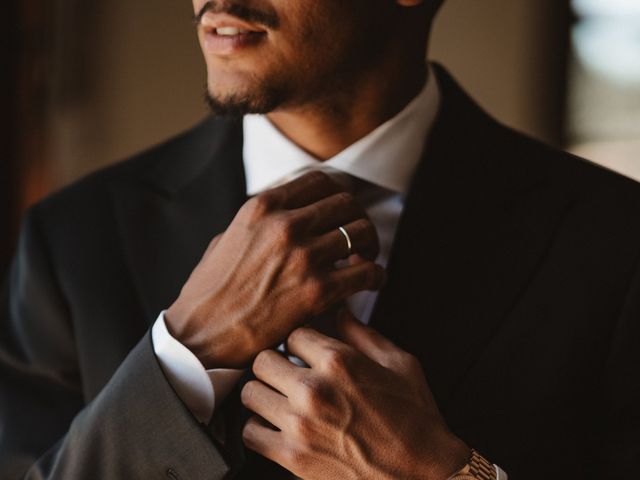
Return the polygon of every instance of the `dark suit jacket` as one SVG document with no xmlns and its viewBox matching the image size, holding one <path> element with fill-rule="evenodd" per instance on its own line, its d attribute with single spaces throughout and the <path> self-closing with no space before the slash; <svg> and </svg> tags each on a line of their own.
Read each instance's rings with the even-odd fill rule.
<svg viewBox="0 0 640 480">
<path fill-rule="evenodd" d="M 542 145 L 500 125 L 479 109 L 441 68 L 437 69 L 444 104 L 406 203 L 389 266 L 390 282 L 380 296 L 371 324 L 418 357 L 451 430 L 517 479 L 637 478 L 640 461 L 640 269 L 640 186 L 628 179 Z M 242 130 L 240 122 L 211 118 L 187 133 L 133 159 L 86 178 L 32 208 L 24 220 L 19 246 L 3 296 L 0 331 L 0 476 L 75 479 L 132 478 L 221 479 L 235 462 L 194 419 L 165 379 L 152 350 L 149 329 L 159 312 L 171 304 L 212 237 L 225 229 L 245 199 L 241 154 Z"/>
</svg>

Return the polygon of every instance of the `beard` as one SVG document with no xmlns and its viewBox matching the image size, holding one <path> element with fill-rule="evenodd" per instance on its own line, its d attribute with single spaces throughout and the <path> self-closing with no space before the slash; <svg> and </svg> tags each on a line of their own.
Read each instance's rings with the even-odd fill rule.
<svg viewBox="0 0 640 480">
<path fill-rule="evenodd" d="M 273 82 L 266 82 L 258 85 L 254 88 L 244 92 L 217 93 L 208 87 L 205 90 L 205 101 L 212 113 L 217 116 L 221 116 L 237 118 L 250 114 L 267 114 L 277 109 L 289 101 L 288 88 L 277 84 Z"/>
<path fill-rule="evenodd" d="M 316 110 L 337 113 L 333 109 L 333 104 L 336 98 L 347 99 L 354 97 L 353 92 L 354 86 L 352 80 L 353 74 L 361 72 L 357 62 L 323 74 L 314 75 L 310 78 L 299 79 L 289 74 L 280 72 L 270 78 L 255 82 L 250 86 L 243 86 L 234 91 L 216 91 L 215 87 L 206 86 L 205 90 L 204 99 L 212 115 L 234 118 L 238 118 L 251 114 L 266 114 L 287 108 L 300 108 L 306 105 L 313 105 Z M 324 79 L 318 82 L 318 78 Z"/>
</svg>

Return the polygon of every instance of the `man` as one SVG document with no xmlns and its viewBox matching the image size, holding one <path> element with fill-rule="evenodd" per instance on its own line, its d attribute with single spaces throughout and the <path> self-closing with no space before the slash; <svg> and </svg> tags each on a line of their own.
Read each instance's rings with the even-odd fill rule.
<svg viewBox="0 0 640 480">
<path fill-rule="evenodd" d="M 639 379 L 640 297 L 640 188 L 632 181 L 536 143 L 496 123 L 479 109 L 441 67 L 424 63 L 430 23 L 441 2 L 432 0 L 193 0 L 198 32 L 208 69 L 208 98 L 214 113 L 244 118 L 243 122 L 216 115 L 185 134 L 120 165 L 91 176 L 34 207 L 27 216 L 3 302 L 0 357 L 1 379 L 0 469 L 3 478 L 308 478 L 490 479 L 589 478 L 636 478 L 640 453 Z"/>
</svg>

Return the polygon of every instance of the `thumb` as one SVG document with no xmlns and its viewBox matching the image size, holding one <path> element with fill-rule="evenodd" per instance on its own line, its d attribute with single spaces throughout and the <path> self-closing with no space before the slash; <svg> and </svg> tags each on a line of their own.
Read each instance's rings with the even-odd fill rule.
<svg viewBox="0 0 640 480">
<path fill-rule="evenodd" d="M 401 349 L 378 332 L 358 321 L 348 308 L 344 308 L 338 314 L 337 329 L 341 340 L 362 353 L 375 362 L 387 368 L 394 369 L 397 358 L 404 353 Z"/>
</svg>

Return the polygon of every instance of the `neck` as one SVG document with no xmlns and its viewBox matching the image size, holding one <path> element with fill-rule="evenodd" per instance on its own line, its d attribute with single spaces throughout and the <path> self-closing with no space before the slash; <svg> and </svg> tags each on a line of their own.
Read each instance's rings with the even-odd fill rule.
<svg viewBox="0 0 640 480">
<path fill-rule="evenodd" d="M 326 98 L 313 103 L 275 111 L 267 115 L 271 122 L 288 138 L 317 159 L 323 161 L 333 157 L 368 134 L 400 112 L 421 90 L 426 82 L 427 72 L 424 56 L 418 61 L 407 67 L 392 65 L 379 66 L 373 74 L 365 75 L 342 93 L 332 94 L 330 98 Z"/>
</svg>

